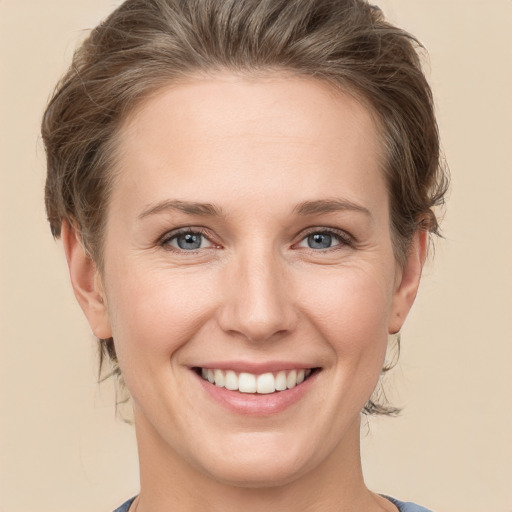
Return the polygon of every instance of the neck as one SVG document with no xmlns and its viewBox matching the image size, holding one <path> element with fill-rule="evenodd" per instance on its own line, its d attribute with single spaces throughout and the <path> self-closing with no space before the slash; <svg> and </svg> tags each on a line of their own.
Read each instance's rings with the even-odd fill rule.
<svg viewBox="0 0 512 512">
<path fill-rule="evenodd" d="M 221 481 L 195 467 L 181 454 L 172 449 L 144 419 L 135 413 L 141 476 L 141 491 L 136 503 L 136 512 L 168 512 L 172 510 L 178 512 L 237 512 L 242 509 L 246 512 L 281 512 L 285 511 L 326 512 L 384 510 L 383 501 L 368 491 L 363 480 L 359 448 L 360 438 L 359 420 L 352 424 L 343 439 L 330 456 L 314 468 L 304 473 L 253 487 Z"/>
</svg>

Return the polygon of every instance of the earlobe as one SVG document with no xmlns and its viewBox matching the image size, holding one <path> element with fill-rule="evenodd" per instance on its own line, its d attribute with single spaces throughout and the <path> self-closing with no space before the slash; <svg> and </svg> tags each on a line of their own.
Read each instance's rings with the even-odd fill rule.
<svg viewBox="0 0 512 512">
<path fill-rule="evenodd" d="M 411 308 L 416 297 L 427 252 L 428 232 L 424 230 L 418 230 L 415 234 L 409 248 L 406 262 L 397 275 L 397 281 L 393 299 L 393 305 L 389 322 L 388 330 L 389 334 L 395 334 L 400 331 Z"/>
<path fill-rule="evenodd" d="M 61 230 L 61 234 L 67 261 L 71 282 L 75 295 L 84 313 L 95 336 L 102 339 L 106 339 L 112 337 L 106 300 L 100 276 L 94 261 L 84 248 L 77 229 L 64 220 Z"/>
</svg>

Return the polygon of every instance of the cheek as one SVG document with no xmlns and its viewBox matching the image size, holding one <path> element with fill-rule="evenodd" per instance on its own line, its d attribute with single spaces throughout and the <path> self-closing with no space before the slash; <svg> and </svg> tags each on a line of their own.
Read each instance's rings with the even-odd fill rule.
<svg viewBox="0 0 512 512">
<path fill-rule="evenodd" d="M 384 363 L 388 341 L 387 325 L 392 301 L 393 275 L 384 267 L 371 269 L 367 266 L 361 266 L 331 270 L 317 274 L 314 280 L 304 281 L 307 289 L 303 290 L 302 296 L 307 298 L 303 303 L 304 312 L 313 328 L 313 332 L 319 334 L 323 343 L 328 345 L 330 351 L 325 370 L 328 377 L 324 401 L 317 404 L 319 413 L 323 410 L 330 410 L 332 416 L 326 438 L 338 439 L 345 426 L 349 424 L 358 416 L 376 388 Z"/>
<path fill-rule="evenodd" d="M 318 273 L 313 282 L 308 283 L 305 279 L 305 289 L 302 294 L 307 300 L 308 315 L 315 323 L 319 331 L 326 333 L 326 337 L 332 341 L 339 348 L 348 351 L 356 351 L 368 344 L 374 344 L 378 338 L 387 339 L 387 329 L 392 302 L 393 276 L 383 268 L 381 273 L 373 268 L 371 272 L 363 267 L 357 268 L 345 268 L 335 272 Z"/>
<path fill-rule="evenodd" d="M 332 355 L 333 389 L 337 397 L 333 402 L 344 403 L 337 414 L 344 418 L 349 411 L 359 411 L 369 399 L 377 384 L 384 363 L 388 342 L 388 323 L 392 302 L 393 276 L 384 268 L 370 270 L 362 267 L 339 270 L 335 276 L 316 277 L 314 286 L 309 286 L 307 306 L 309 320 L 328 346 Z"/>
<path fill-rule="evenodd" d="M 113 335 L 121 366 L 127 371 L 132 367 L 145 365 L 154 369 L 155 365 L 168 365 L 170 356 L 191 339 L 203 325 L 214 309 L 212 302 L 212 284 L 201 277 L 200 273 L 183 275 L 169 270 L 149 270 L 137 265 L 119 265 L 110 275 L 107 288 L 108 305 Z"/>
</svg>

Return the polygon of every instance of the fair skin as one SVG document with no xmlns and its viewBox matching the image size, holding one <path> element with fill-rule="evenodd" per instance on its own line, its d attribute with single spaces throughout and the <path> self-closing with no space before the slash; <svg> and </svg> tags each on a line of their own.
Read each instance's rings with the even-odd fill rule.
<svg viewBox="0 0 512 512">
<path fill-rule="evenodd" d="M 359 448 L 360 412 L 375 387 L 383 364 L 389 334 L 399 331 L 415 298 L 425 254 L 425 232 L 416 234 L 404 266 L 397 265 L 390 235 L 388 195 L 380 162 L 382 154 L 374 121 L 368 111 L 352 97 L 316 80 L 279 75 L 253 79 L 224 74 L 192 80 L 163 89 L 130 114 L 119 134 L 118 174 L 108 208 L 102 275 L 79 243 L 79 236 L 64 222 L 63 237 L 74 291 L 97 338 L 114 338 L 123 376 L 133 398 L 141 471 L 141 493 L 133 508 L 140 512 L 183 511 L 396 511 L 395 505 L 366 489 L 362 475 Z M 280 374 L 292 378 L 291 389 L 254 393 L 251 379 L 265 373 L 275 387 Z M 239 390 L 220 387 L 228 372 L 248 374 L 249 389 L 239 379 Z M 293 373 L 304 370 L 306 378 L 293 381 Z M 208 369 L 220 382 L 208 382 Z"/>
</svg>

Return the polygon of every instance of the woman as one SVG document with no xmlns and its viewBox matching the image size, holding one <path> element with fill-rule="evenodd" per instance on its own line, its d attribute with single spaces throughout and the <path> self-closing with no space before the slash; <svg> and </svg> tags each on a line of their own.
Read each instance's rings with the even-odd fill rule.
<svg viewBox="0 0 512 512">
<path fill-rule="evenodd" d="M 62 236 L 74 292 L 105 355 L 111 359 L 132 397 L 140 462 L 141 492 L 117 511 L 207 510 L 312 510 L 418 511 L 426 509 L 370 492 L 364 484 L 359 453 L 360 413 L 389 414 L 396 410 L 372 397 L 384 365 L 388 336 L 399 332 L 416 296 L 430 233 L 438 232 L 432 207 L 441 202 L 447 185 L 439 161 L 439 142 L 430 89 L 422 73 L 413 37 L 385 22 L 379 10 L 360 0 L 150 0 L 128 0 L 94 31 L 75 55 L 73 65 L 58 87 L 43 119 L 43 133 L 48 159 L 46 204 L 53 235 Z"/>
</svg>

